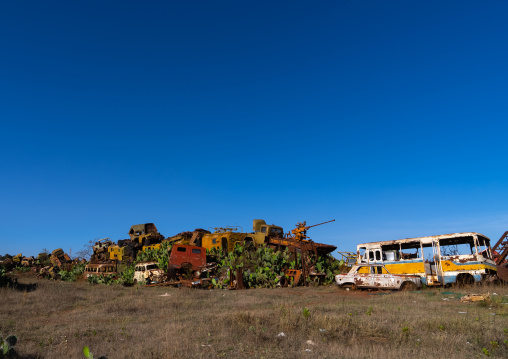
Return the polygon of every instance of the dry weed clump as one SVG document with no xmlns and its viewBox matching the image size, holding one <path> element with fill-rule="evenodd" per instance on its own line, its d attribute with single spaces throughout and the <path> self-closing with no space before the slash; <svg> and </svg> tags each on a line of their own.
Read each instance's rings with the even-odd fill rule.
<svg viewBox="0 0 508 359">
<path fill-rule="evenodd" d="M 28 292 L 0 289 L 0 336 L 15 334 L 19 340 L 15 349 L 22 356 L 36 358 L 83 358 L 82 348 L 86 345 L 95 356 L 106 355 L 109 359 L 123 358 L 377 358 L 385 356 L 392 358 L 443 356 L 450 358 L 508 357 L 508 303 L 508 287 L 475 287 L 471 289 L 435 289 L 412 293 L 348 292 L 332 287 L 267 289 L 239 291 L 181 289 L 157 287 L 153 288 L 91 285 L 84 283 L 38 281 L 36 291 Z M 491 292 L 490 301 L 481 303 L 460 303 L 460 294 Z M 37 281 L 30 278 L 20 278 L 20 281 Z"/>
</svg>

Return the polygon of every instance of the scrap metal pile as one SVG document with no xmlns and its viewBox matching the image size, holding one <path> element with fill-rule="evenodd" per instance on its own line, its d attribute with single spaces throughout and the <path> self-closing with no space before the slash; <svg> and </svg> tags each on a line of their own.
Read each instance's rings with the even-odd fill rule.
<svg viewBox="0 0 508 359">
<path fill-rule="evenodd" d="M 70 272 L 78 265 L 83 266 L 80 276 L 96 284 L 98 278 L 121 279 L 125 283 L 155 285 L 181 285 L 191 287 L 212 287 L 238 289 L 249 287 L 270 286 L 307 285 L 311 283 L 333 282 L 333 275 L 344 262 L 335 260 L 330 254 L 337 247 L 312 241 L 307 235 L 308 229 L 334 220 L 311 226 L 299 222 L 291 232 L 284 234 L 282 227 L 266 224 L 265 220 L 255 219 L 253 223 L 253 231 L 248 233 L 239 231 L 236 227 L 225 227 L 215 228 L 211 231 L 202 229 L 180 233 L 174 236 L 165 238 L 153 223 L 133 225 L 128 232 L 130 239 L 118 240 L 116 244 L 108 238 L 98 240 L 92 247 L 93 252 L 85 267 L 84 260 L 73 260 L 61 249 L 54 250 L 51 254 L 41 253 L 38 258 L 23 258 L 20 254 L 14 257 L 2 258 L 0 264 L 9 269 L 22 266 L 31 267 L 39 276 L 55 279 Z"/>
<path fill-rule="evenodd" d="M 157 227 L 152 223 L 133 225 L 129 231 L 129 238 L 114 242 L 107 238 L 101 239 L 88 247 L 91 251 L 90 262 L 80 259 L 72 259 L 60 248 L 50 253 L 40 253 L 38 258 L 6 255 L 0 257 L 0 268 L 3 274 L 14 268 L 30 270 L 40 277 L 72 281 L 82 277 L 92 283 L 122 283 L 127 285 L 142 284 L 153 286 L 178 286 L 233 289 L 292 286 L 315 284 L 330 284 L 335 279 L 337 285 L 348 288 L 410 288 L 422 286 L 464 285 L 483 282 L 508 281 L 508 230 L 491 249 L 489 238 L 476 232 L 470 232 L 359 244 L 356 252 L 337 252 L 343 257 L 339 261 L 329 254 L 335 250 L 335 246 L 315 242 L 306 235 L 310 228 L 334 221 L 334 220 L 309 226 L 304 222 L 298 222 L 295 228 L 285 234 L 282 227 L 267 223 L 261 219 L 254 219 L 252 232 L 245 232 L 236 227 L 218 227 L 211 230 L 198 229 L 182 232 L 167 238 L 158 232 Z M 339 274 L 351 268 L 349 275 Z"/>
</svg>

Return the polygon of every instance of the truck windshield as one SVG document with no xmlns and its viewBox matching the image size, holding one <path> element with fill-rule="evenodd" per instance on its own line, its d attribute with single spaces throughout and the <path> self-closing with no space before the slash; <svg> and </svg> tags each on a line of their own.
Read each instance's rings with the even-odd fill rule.
<svg viewBox="0 0 508 359">
<path fill-rule="evenodd" d="M 270 228 L 270 235 L 278 236 L 282 236 L 282 229 L 280 228 L 272 228 L 274 227 Z"/>
</svg>

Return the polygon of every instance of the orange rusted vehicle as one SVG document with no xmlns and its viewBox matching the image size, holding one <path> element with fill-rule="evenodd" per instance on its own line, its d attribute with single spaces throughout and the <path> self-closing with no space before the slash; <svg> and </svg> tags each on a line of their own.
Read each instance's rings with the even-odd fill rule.
<svg viewBox="0 0 508 359">
<path fill-rule="evenodd" d="M 186 245 L 174 245 L 172 248 L 168 264 L 168 274 L 169 280 L 174 282 L 177 281 L 183 285 L 191 287 L 202 286 L 206 286 L 209 281 L 206 274 L 212 271 L 217 267 L 216 263 L 207 263 L 206 249 L 202 247 Z"/>
</svg>

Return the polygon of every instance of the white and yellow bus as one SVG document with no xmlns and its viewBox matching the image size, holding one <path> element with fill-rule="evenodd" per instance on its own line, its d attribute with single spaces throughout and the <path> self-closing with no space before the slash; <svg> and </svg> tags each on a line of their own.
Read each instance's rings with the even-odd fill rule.
<svg viewBox="0 0 508 359">
<path fill-rule="evenodd" d="M 416 274 L 422 276 L 422 283 L 429 286 L 456 284 L 471 284 L 492 279 L 498 270 L 492 256 L 489 238 L 476 232 L 467 232 L 389 241 L 365 243 L 357 245 L 357 260 L 358 264 L 366 263 L 370 264 L 381 263 L 393 274 Z"/>
</svg>

